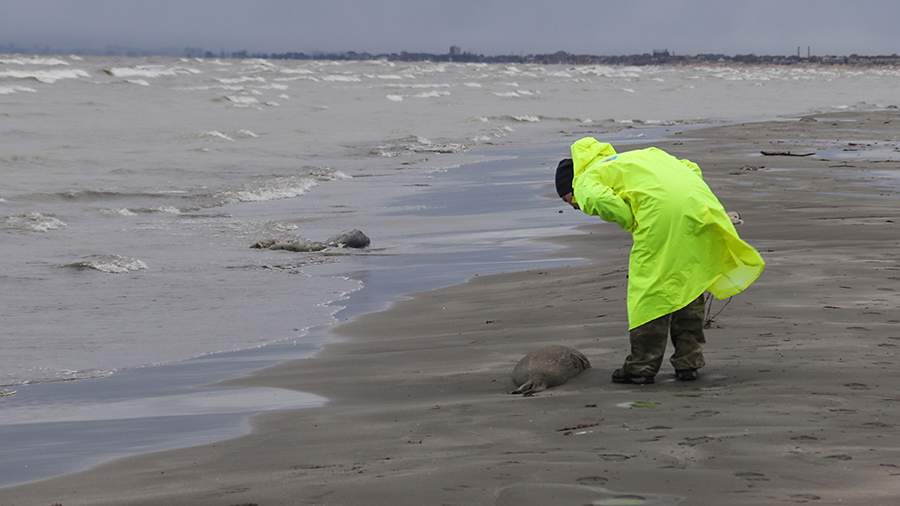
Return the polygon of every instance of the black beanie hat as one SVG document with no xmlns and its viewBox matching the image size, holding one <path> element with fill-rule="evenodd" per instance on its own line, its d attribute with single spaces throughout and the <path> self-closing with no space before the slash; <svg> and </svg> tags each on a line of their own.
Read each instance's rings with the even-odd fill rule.
<svg viewBox="0 0 900 506">
<path fill-rule="evenodd" d="M 555 181 L 557 193 L 561 197 L 573 191 L 573 183 L 574 169 L 572 159 L 565 158 L 560 161 L 556 169 Z"/>
</svg>

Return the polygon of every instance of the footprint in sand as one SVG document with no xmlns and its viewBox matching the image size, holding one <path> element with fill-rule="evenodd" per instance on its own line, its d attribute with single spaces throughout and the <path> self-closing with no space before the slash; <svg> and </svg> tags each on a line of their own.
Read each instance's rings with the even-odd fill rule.
<svg viewBox="0 0 900 506">
<path fill-rule="evenodd" d="M 764 474 L 756 472 L 748 472 L 735 472 L 734 476 L 741 478 L 748 481 L 759 482 L 764 482 L 771 481 Z"/>
<path fill-rule="evenodd" d="M 630 455 L 611 453 L 607 453 L 605 454 L 600 454 L 596 455 L 602 460 L 607 461 L 619 462 L 628 460 L 634 457 Z"/>
<path fill-rule="evenodd" d="M 804 503 L 812 501 L 817 501 L 821 499 L 821 497 L 817 495 L 813 494 L 808 494 L 803 493 L 799 494 L 793 494 L 788 497 L 794 502 L 800 503 Z"/>
<path fill-rule="evenodd" d="M 680 446 L 685 446 L 692 447 L 711 442 L 716 441 L 716 438 L 707 436 L 700 436 L 696 437 L 691 437 L 683 438 L 685 439 L 677 444 Z"/>
<path fill-rule="evenodd" d="M 710 417 L 720 414 L 720 412 L 713 410 L 702 410 L 694 413 L 688 418 L 692 419 Z"/>
<path fill-rule="evenodd" d="M 603 476 L 583 476 L 585 477 L 580 477 L 575 480 L 578 483 L 584 485 L 601 485 L 606 483 L 610 480 Z"/>
</svg>

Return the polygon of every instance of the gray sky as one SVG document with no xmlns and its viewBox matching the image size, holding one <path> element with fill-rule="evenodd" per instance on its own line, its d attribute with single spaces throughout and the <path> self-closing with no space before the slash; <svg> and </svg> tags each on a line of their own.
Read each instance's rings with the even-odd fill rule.
<svg viewBox="0 0 900 506">
<path fill-rule="evenodd" d="M 213 50 L 288 51 L 333 51 L 360 50 L 374 52 L 410 51 L 445 52 L 452 43 L 471 51 L 489 54 L 567 51 L 600 54 L 640 53 L 663 47 L 679 53 L 705 52 L 787 54 L 811 44 L 814 54 L 900 53 L 900 2 L 892 0 L 580 0 L 535 1 L 531 0 L 294 0 L 0 0 L 0 44 L 45 45 L 56 47 L 101 48 L 109 44 L 138 48 L 180 48 L 191 46 Z"/>
</svg>

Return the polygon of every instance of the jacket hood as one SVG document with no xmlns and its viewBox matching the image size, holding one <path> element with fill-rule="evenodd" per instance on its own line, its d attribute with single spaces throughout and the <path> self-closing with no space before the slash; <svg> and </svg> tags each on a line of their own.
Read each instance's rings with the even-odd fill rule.
<svg viewBox="0 0 900 506">
<path fill-rule="evenodd" d="M 571 147 L 571 152 L 574 169 L 574 177 L 578 178 L 592 162 L 598 159 L 608 158 L 617 154 L 611 144 L 601 142 L 592 137 L 585 137 L 575 142 Z"/>
</svg>

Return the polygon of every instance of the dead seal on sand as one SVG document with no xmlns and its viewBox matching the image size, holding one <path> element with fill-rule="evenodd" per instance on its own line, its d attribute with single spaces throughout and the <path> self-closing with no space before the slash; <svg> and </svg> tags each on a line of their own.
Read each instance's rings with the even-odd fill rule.
<svg viewBox="0 0 900 506">
<path fill-rule="evenodd" d="M 515 367 L 512 373 L 512 381 L 518 387 L 509 394 L 522 394 L 527 397 L 545 389 L 563 384 L 583 371 L 591 367 L 589 360 L 577 350 L 561 345 L 550 345 L 526 354 Z"/>
<path fill-rule="evenodd" d="M 283 250 L 297 252 L 312 252 L 321 251 L 327 248 L 325 244 L 313 241 L 308 241 L 303 239 L 293 240 L 262 239 L 249 247 L 257 249 Z"/>
<path fill-rule="evenodd" d="M 358 229 L 355 229 L 339 234 L 329 239 L 326 243 L 328 246 L 342 248 L 354 248 L 359 249 L 368 247 L 371 242 L 368 236 Z"/>
</svg>

